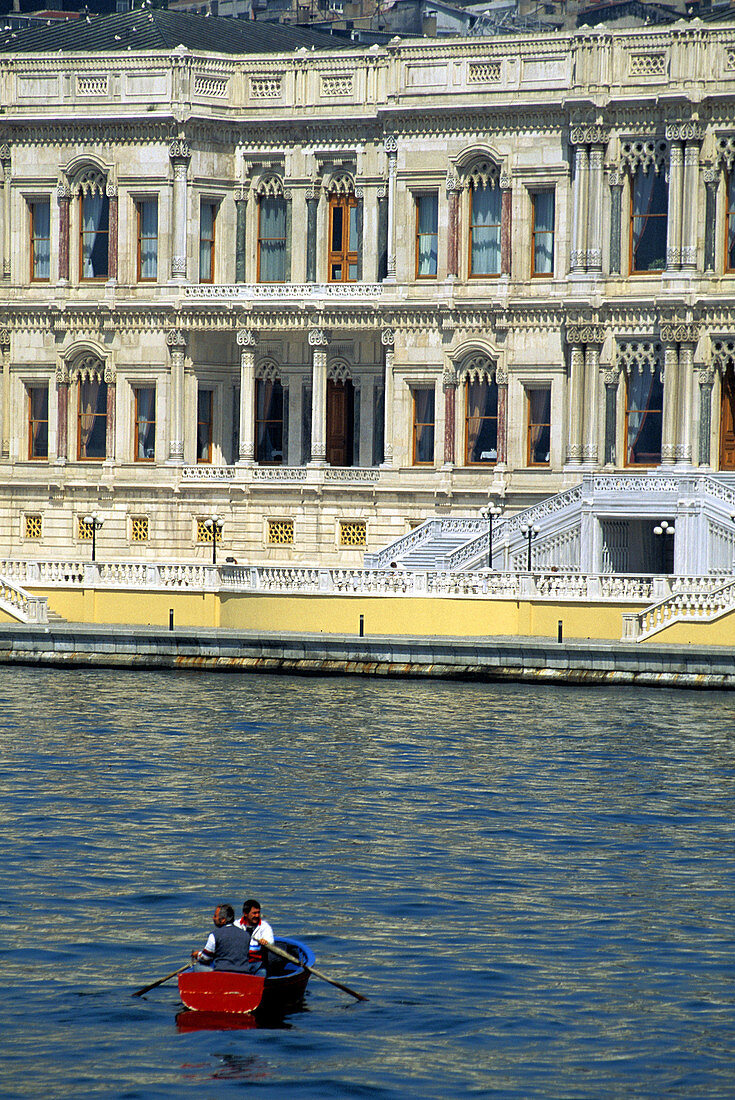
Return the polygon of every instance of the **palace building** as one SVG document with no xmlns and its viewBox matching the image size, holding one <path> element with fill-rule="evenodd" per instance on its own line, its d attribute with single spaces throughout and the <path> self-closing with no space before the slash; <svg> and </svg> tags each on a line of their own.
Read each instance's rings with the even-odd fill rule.
<svg viewBox="0 0 735 1100">
<path fill-rule="evenodd" d="M 397 40 L 364 48 L 302 30 L 149 10 L 0 35 L 0 319 L 1 403 L 0 510 L 5 558 L 79 558 L 88 555 L 93 515 L 104 519 L 96 551 L 110 560 L 207 560 L 213 551 L 242 563 L 356 565 L 436 541 L 436 562 L 472 537 L 465 565 L 482 564 L 482 514 L 489 504 L 504 509 L 504 567 L 524 568 L 525 538 L 508 521 L 531 507 L 542 520 L 533 549 L 534 565 L 602 572 L 657 570 L 656 522 L 677 525 L 666 570 L 692 573 L 731 568 L 735 542 L 735 259 L 735 26 L 682 22 L 662 27 L 449 40 Z"/>
</svg>

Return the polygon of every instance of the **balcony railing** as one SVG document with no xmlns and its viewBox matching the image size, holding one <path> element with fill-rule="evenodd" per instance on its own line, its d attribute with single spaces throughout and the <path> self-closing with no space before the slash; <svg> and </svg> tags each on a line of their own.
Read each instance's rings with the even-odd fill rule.
<svg viewBox="0 0 735 1100">
<path fill-rule="evenodd" d="M 188 285 L 184 287 L 184 297 L 192 300 L 225 299 L 251 300 L 262 301 L 323 300 L 361 301 L 366 299 L 373 300 L 380 298 L 384 291 L 383 283 L 354 282 L 356 283 L 341 283 L 225 284 L 206 284 Z"/>
</svg>

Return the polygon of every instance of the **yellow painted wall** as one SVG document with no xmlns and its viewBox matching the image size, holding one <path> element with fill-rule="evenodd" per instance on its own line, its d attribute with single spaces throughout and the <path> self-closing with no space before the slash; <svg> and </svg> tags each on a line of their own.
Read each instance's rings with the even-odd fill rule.
<svg viewBox="0 0 735 1100">
<path fill-rule="evenodd" d="M 130 591 L 124 590 L 35 589 L 32 594 L 47 597 L 49 608 L 70 622 L 149 625 L 169 627 L 169 609 L 174 608 L 174 627 L 219 627 L 220 601 L 216 594 L 210 593 Z"/>
<path fill-rule="evenodd" d="M 654 635 L 648 641 L 652 644 L 693 644 L 707 646 L 735 646 L 735 610 L 712 622 L 702 622 L 692 621 L 675 623 Z"/>
</svg>

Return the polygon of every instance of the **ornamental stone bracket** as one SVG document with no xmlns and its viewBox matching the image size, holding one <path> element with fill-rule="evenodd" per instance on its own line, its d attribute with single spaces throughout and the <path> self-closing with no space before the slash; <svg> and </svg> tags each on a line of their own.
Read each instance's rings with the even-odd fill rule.
<svg viewBox="0 0 735 1100">
<path fill-rule="evenodd" d="M 602 345 L 605 342 L 607 331 L 604 325 L 594 322 L 585 322 L 581 323 L 574 323 L 567 326 L 566 331 L 566 342 L 573 345 L 590 344 Z"/>
<path fill-rule="evenodd" d="M 663 322 L 660 326 L 660 337 L 662 342 L 674 344 L 681 343 L 697 344 L 701 331 L 701 325 L 696 322 L 672 321 L 669 322 Z"/>
<path fill-rule="evenodd" d="M 686 120 L 667 124 L 665 128 L 665 136 L 668 142 L 674 141 L 689 142 L 695 141 L 699 142 L 703 141 L 706 133 L 705 129 L 697 120 Z"/>
<path fill-rule="evenodd" d="M 314 348 L 327 347 L 330 339 L 325 329 L 319 327 L 315 327 L 308 330 L 308 343 L 310 347 Z"/>
</svg>

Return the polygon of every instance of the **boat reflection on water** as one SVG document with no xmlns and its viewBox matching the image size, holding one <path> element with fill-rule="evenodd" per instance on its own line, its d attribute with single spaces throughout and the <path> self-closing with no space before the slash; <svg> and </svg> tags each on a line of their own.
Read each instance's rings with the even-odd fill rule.
<svg viewBox="0 0 735 1100">
<path fill-rule="evenodd" d="M 295 1011 L 305 1011 L 304 1004 L 291 1005 L 288 1014 L 284 1012 L 231 1013 L 208 1011 L 193 1011 L 185 1008 L 178 1012 L 175 1019 L 177 1029 L 179 1033 L 202 1031 L 263 1029 L 289 1029 L 293 1026 L 289 1018 Z"/>
</svg>

